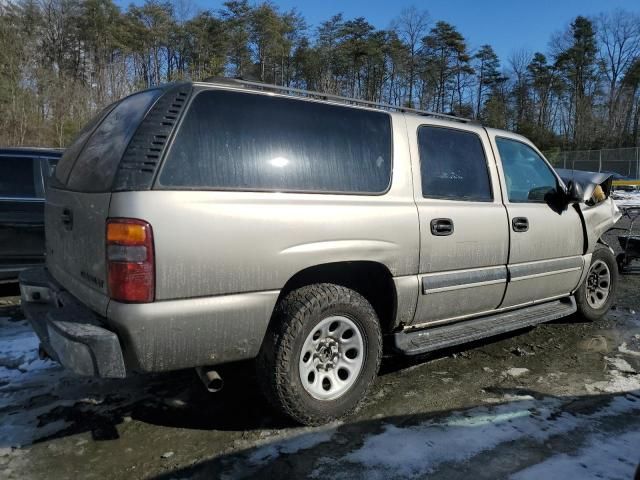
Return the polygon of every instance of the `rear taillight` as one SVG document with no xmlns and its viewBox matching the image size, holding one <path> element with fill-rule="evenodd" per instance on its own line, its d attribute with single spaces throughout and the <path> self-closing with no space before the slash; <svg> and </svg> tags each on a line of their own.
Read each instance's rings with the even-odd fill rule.
<svg viewBox="0 0 640 480">
<path fill-rule="evenodd" d="M 152 228 L 147 222 L 135 219 L 115 218 L 107 220 L 106 239 L 106 252 L 107 260 L 109 293 L 111 298 L 118 301 L 141 303 L 154 301 L 155 292 L 155 266 L 153 236 Z"/>
</svg>

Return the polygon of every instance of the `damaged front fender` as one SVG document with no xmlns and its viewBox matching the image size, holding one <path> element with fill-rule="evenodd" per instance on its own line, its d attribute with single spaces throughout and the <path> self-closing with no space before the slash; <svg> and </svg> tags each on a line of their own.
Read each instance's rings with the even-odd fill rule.
<svg viewBox="0 0 640 480">
<path fill-rule="evenodd" d="M 615 224 L 622 216 L 620 210 L 610 196 L 612 188 L 612 179 L 613 175 L 609 173 L 591 172 L 562 169 L 556 169 L 557 172 L 565 183 L 572 181 L 580 185 L 583 192 L 583 200 L 579 205 L 583 220 L 586 237 L 586 253 L 592 253 L 601 236 Z"/>
<path fill-rule="evenodd" d="M 609 197 L 597 204 L 590 206 L 585 203 L 581 203 L 580 207 L 585 224 L 587 239 L 587 253 L 593 252 L 598 241 L 604 233 L 612 227 L 622 216 L 620 210 L 612 199 Z"/>
</svg>

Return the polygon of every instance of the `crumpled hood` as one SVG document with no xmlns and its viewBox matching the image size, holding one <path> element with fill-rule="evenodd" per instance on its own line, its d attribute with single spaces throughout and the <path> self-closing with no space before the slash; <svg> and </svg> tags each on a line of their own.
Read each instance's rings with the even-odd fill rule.
<svg viewBox="0 0 640 480">
<path fill-rule="evenodd" d="M 566 185 L 569 181 L 573 181 L 582 187 L 584 193 L 583 200 L 586 201 L 592 197 L 594 189 L 599 185 L 605 185 L 609 188 L 604 189 L 608 197 L 610 193 L 611 182 L 614 174 L 610 173 L 605 173 L 584 171 L 567 169 L 555 169 L 558 174 Z"/>
</svg>

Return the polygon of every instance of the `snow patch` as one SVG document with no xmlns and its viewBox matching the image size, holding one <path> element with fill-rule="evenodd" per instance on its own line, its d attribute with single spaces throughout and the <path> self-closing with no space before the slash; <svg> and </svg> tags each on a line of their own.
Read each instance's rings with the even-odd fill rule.
<svg viewBox="0 0 640 480">
<path fill-rule="evenodd" d="M 617 436 L 607 435 L 597 435 L 592 438 L 587 446 L 579 450 L 576 454 L 570 455 L 563 454 L 554 456 L 540 463 L 519 472 L 511 477 L 512 480 L 532 480 L 543 479 L 550 480 L 581 479 L 586 480 L 590 479 L 599 480 L 633 478 L 638 459 L 638 445 L 640 445 L 640 431 L 634 431 Z"/>
<path fill-rule="evenodd" d="M 504 371 L 505 375 L 516 378 L 527 374 L 531 371 L 530 370 L 526 368 L 518 368 L 514 367 Z"/>
<path fill-rule="evenodd" d="M 640 389 L 640 375 L 626 375 L 622 372 L 617 370 L 613 370 L 609 372 L 609 379 L 607 380 L 585 385 L 586 389 L 591 393 L 601 392 L 610 393 L 619 393 L 632 392 Z"/>
<path fill-rule="evenodd" d="M 331 439 L 336 431 L 337 426 L 335 423 L 323 427 L 312 429 L 302 429 L 295 432 L 295 436 L 282 438 L 282 437 L 272 443 L 264 445 L 251 453 L 248 458 L 248 462 L 254 465 L 261 465 L 273 460 L 282 454 L 294 454 L 300 451 L 312 448 Z"/>
<path fill-rule="evenodd" d="M 417 477 L 426 475 L 442 462 L 464 461 L 483 451 L 490 450 L 502 443 L 526 437 L 542 441 L 551 436 L 569 431 L 579 426 L 580 420 L 575 416 L 557 411 L 561 401 L 555 399 L 549 399 L 542 402 L 528 400 L 501 405 L 492 408 L 486 407 L 475 408 L 463 414 L 454 415 L 440 422 L 431 421 L 408 427 L 401 427 L 390 424 L 385 425 L 383 433 L 367 437 L 361 448 L 345 456 L 345 461 L 361 464 L 363 468 L 373 470 L 382 469 L 396 477 Z"/>
<path fill-rule="evenodd" d="M 640 356 L 640 351 L 634 350 L 631 349 L 626 342 L 624 342 L 618 347 L 618 351 L 625 354 L 635 356 Z"/>
<path fill-rule="evenodd" d="M 438 420 L 430 420 L 414 425 L 384 424 L 382 433 L 372 434 L 366 437 L 360 447 L 348 453 L 337 453 L 329 462 L 320 457 L 316 463 L 311 478 L 352 478 L 375 479 L 398 478 L 423 478 L 437 471 L 440 465 L 470 461 L 482 452 L 493 451 L 498 452 L 503 444 L 509 445 L 513 442 L 536 442 L 542 444 L 555 435 L 577 435 L 581 432 L 598 431 L 597 425 L 636 416 L 640 407 L 635 395 L 615 397 L 595 411 L 585 414 L 565 412 L 566 403 L 557 398 L 548 398 L 541 400 L 530 399 L 496 406 L 478 407 Z M 620 462 L 611 469 L 612 475 L 602 478 L 632 478 L 628 475 L 617 475 L 618 472 L 628 472 L 637 455 L 638 432 L 608 437 L 619 439 L 609 443 L 607 452 L 598 457 L 600 466 L 594 471 L 600 473 L 612 462 Z M 523 478 L 588 478 L 582 475 L 536 475 L 522 470 Z M 573 472 L 579 471 L 579 462 L 567 456 L 566 469 Z M 592 444 L 597 447 L 601 440 L 594 437 Z M 587 457 L 590 453 L 588 449 L 578 457 Z M 626 463 L 616 459 L 620 456 L 627 458 Z M 558 472 L 562 472 L 563 465 L 558 463 Z M 622 453 L 612 454 L 620 447 Z M 555 473 L 552 468 L 542 472 Z M 588 435 L 587 443 L 593 439 Z M 564 458 L 558 455 L 558 462 Z"/>
<path fill-rule="evenodd" d="M 611 197 L 613 199 L 617 206 L 640 206 L 640 191 L 627 192 L 619 190 L 614 190 Z"/>
<path fill-rule="evenodd" d="M 622 358 L 618 357 L 605 357 L 605 359 L 611 366 L 615 368 L 615 370 L 619 371 L 623 373 L 636 373 L 636 371 L 627 361 Z"/>
</svg>

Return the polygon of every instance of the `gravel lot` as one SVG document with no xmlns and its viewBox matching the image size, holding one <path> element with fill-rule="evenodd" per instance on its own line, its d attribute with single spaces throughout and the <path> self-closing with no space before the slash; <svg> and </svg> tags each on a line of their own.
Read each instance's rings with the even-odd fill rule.
<svg viewBox="0 0 640 480">
<path fill-rule="evenodd" d="M 72 376 L 50 361 L 37 359 L 37 340 L 21 316 L 16 286 L 2 286 L 0 302 L 0 477 L 12 479 L 143 478 L 181 479 L 192 478 L 421 478 L 538 478 L 631 478 L 640 461 L 640 274 L 623 275 L 614 309 L 599 323 L 586 323 L 576 317 L 515 334 L 412 361 L 399 358 L 386 358 L 378 381 L 359 414 L 345 422 L 315 429 L 297 427 L 273 416 L 259 395 L 250 364 L 233 365 L 221 371 L 227 384 L 220 394 L 207 394 L 193 371 L 109 381 Z"/>
</svg>

